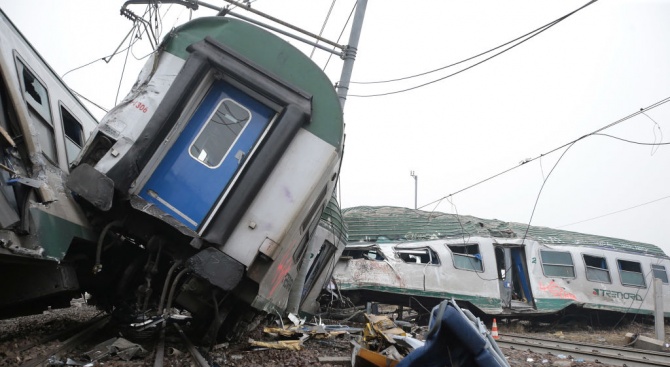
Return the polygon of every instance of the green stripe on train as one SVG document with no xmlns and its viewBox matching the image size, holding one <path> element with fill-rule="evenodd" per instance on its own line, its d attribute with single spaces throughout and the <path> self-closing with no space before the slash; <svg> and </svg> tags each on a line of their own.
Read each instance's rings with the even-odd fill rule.
<svg viewBox="0 0 670 367">
<path fill-rule="evenodd" d="M 38 228 L 39 243 L 44 250 L 43 257 L 58 260 L 62 260 L 67 252 L 74 237 L 85 239 L 93 242 L 97 241 L 97 237 L 91 229 L 82 226 L 48 213 L 36 208 L 31 208 L 30 213 L 35 222 L 36 228 Z"/>
<path fill-rule="evenodd" d="M 338 287 L 342 290 L 365 290 L 407 295 L 426 297 L 441 299 L 448 299 L 453 298 L 457 300 L 465 301 L 469 302 L 483 311 L 492 310 L 499 310 L 501 307 L 501 302 L 499 298 L 465 295 L 456 293 L 435 291 L 424 291 L 412 289 L 396 287 L 376 285 L 356 285 L 344 283 L 338 283 Z"/>
</svg>

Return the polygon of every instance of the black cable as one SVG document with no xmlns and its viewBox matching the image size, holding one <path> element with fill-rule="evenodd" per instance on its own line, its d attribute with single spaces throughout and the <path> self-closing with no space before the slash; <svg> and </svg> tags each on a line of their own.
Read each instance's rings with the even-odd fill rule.
<svg viewBox="0 0 670 367">
<path fill-rule="evenodd" d="M 74 90 L 70 88 L 69 88 L 76 96 L 80 97 L 106 113 L 110 112 L 109 111 L 109 110 L 102 107 L 96 103 L 85 97 L 79 93 Z"/>
<path fill-rule="evenodd" d="M 570 14 L 546 24 L 531 31 L 525 34 L 507 42 L 473 56 L 445 66 L 441 67 L 428 71 L 404 77 L 401 77 L 387 80 L 366 82 L 359 82 L 353 81 L 349 83 L 353 84 L 379 84 L 400 81 L 414 78 L 426 75 L 449 68 L 450 67 L 466 62 L 491 52 L 502 47 L 517 41 L 526 37 L 543 29 L 551 26 L 555 24 L 555 23 L 572 14 L 571 12 Z"/>
<path fill-rule="evenodd" d="M 395 91 L 375 94 L 361 95 L 350 94 L 351 97 L 374 97 L 383 96 L 401 93 L 417 89 L 446 79 L 459 74 L 483 63 L 514 48 L 531 39 L 557 24 L 573 14 L 596 2 L 598 0 L 591 0 L 590 2 L 568 14 L 550 23 L 542 29 L 521 41 L 485 59 L 458 71 L 440 78 L 415 86 Z"/>
<path fill-rule="evenodd" d="M 333 0 L 330 7 L 326 17 L 322 25 L 319 35 L 320 38 L 326 26 L 333 9 L 334 6 L 337 0 Z M 315 45 L 312 50 L 309 57 L 311 59 L 313 56 L 316 49 L 316 45 Z M 316 42 L 318 45 L 318 38 Z"/>
<path fill-rule="evenodd" d="M 523 245 L 528 233 L 535 212 L 543 189 L 545 185 L 552 173 L 559 163 L 564 156 L 576 142 L 588 136 L 587 135 L 571 143 L 564 151 L 556 162 L 543 181 L 535 201 L 524 235 L 522 239 L 522 245 Z"/>
<path fill-rule="evenodd" d="M 608 134 L 594 133 L 593 136 L 602 136 L 611 138 L 633 144 L 651 146 L 670 145 L 670 142 L 649 143 L 638 142 L 629 140 L 614 136 Z"/>
<path fill-rule="evenodd" d="M 630 207 L 616 211 L 605 214 L 591 218 L 559 226 L 555 227 L 558 229 L 566 227 L 585 222 L 597 219 L 622 212 L 640 207 L 646 205 L 659 201 L 669 198 L 670 198 L 670 194 L 669 196 L 662 197 L 651 201 L 640 204 Z"/>
<path fill-rule="evenodd" d="M 470 185 L 451 194 L 442 197 L 417 208 L 420 209 L 438 202 L 446 198 L 450 197 L 474 187 L 479 185 L 531 162 L 557 151 L 582 139 L 591 135 L 595 135 L 602 131 L 632 118 L 640 114 L 644 111 L 650 110 L 666 103 L 670 102 L 670 97 L 667 97 L 657 102 L 656 102 L 649 106 L 626 116 L 594 131 L 569 142 L 531 159 L 524 160 L 520 164 L 480 181 Z"/>
<path fill-rule="evenodd" d="M 115 106 L 117 105 L 118 101 L 118 96 L 119 94 L 122 81 L 124 75 L 127 62 L 129 53 L 133 43 L 133 39 L 134 33 L 132 36 L 131 34 L 131 39 L 127 51 L 123 66 L 122 71 L 117 89 L 117 91 L 115 99 Z M 139 29 L 139 27 L 136 28 Z"/>
<path fill-rule="evenodd" d="M 358 2 L 355 2 L 350 13 L 348 18 L 343 27 L 341 32 L 336 41 L 338 44 L 346 28 L 350 21 L 355 9 L 356 9 L 357 3 Z M 325 71 L 333 54 L 334 53 L 330 53 L 328 58 L 322 70 Z M 333 50 L 335 50 L 335 47 L 333 47 Z"/>
</svg>

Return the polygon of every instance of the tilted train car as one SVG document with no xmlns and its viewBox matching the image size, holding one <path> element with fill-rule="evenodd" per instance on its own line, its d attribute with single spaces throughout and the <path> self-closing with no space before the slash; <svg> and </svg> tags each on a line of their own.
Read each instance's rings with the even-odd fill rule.
<svg viewBox="0 0 670 367">
<path fill-rule="evenodd" d="M 0 9 L 0 175 L 0 280 L 0 319 L 39 312 L 49 307 L 69 306 L 72 296 L 79 293 L 80 284 L 76 275 L 76 263 L 70 255 L 72 248 L 97 238 L 84 213 L 65 187 L 70 162 L 74 160 L 97 122 Z"/>
<path fill-rule="evenodd" d="M 272 33 L 240 20 L 223 17 L 197 18 L 171 31 L 146 64 L 129 95 L 104 117 L 76 160 L 68 184 L 102 232 L 92 268 L 95 273 L 89 291 L 96 298 L 140 319 L 156 310 L 160 314 L 174 304 L 189 311 L 207 339 L 212 341 L 225 321 L 227 331 L 240 331 L 263 313 L 283 312 L 306 252 L 307 245 L 330 198 L 337 179 L 343 144 L 342 110 L 332 82 L 306 55 Z"/>
<path fill-rule="evenodd" d="M 601 315 L 654 314 L 653 281 L 657 278 L 662 280 L 663 304 L 670 304 L 670 289 L 667 272 L 670 260 L 662 250 L 653 245 L 541 227 L 441 213 L 390 207 L 358 207 L 343 210 L 349 233 L 349 242 L 332 276 L 342 292 L 358 303 L 372 301 L 411 306 L 417 310 L 429 309 L 441 300 L 452 297 L 481 315 L 520 317 L 554 316 L 581 310 L 599 310 Z M 670 318 L 670 309 L 665 309 L 665 316 Z"/>
</svg>

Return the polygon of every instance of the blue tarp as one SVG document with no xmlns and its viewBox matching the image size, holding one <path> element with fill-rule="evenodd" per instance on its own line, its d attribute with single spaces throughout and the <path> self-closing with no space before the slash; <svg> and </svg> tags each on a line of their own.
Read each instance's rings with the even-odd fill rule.
<svg viewBox="0 0 670 367">
<path fill-rule="evenodd" d="M 466 310 L 465 312 L 458 307 L 454 301 L 444 301 L 432 310 L 429 329 L 424 346 L 416 349 L 408 354 L 396 367 L 439 367 L 450 366 L 509 367 L 509 365 L 482 323 Z"/>
</svg>

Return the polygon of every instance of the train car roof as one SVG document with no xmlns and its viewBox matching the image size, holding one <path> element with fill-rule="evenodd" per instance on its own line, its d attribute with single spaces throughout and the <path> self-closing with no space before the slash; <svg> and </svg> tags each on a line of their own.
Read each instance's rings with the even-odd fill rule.
<svg viewBox="0 0 670 367">
<path fill-rule="evenodd" d="M 174 29 L 164 40 L 162 46 L 165 51 L 186 60 L 190 54 L 187 50 L 188 46 L 209 37 L 231 48 L 267 71 L 312 95 L 312 121 L 304 128 L 340 150 L 342 144 L 343 132 L 342 108 L 332 82 L 312 60 L 299 50 L 274 34 L 241 20 L 217 16 L 197 18 Z"/>
<path fill-rule="evenodd" d="M 344 209 L 343 214 L 348 230 L 349 241 L 393 242 L 457 238 L 478 236 L 492 238 L 523 238 L 527 230 L 526 238 L 545 244 L 595 247 L 667 258 L 669 257 L 657 246 L 645 243 L 536 226 L 527 226 L 526 224 L 479 218 L 467 215 L 459 215 L 410 209 L 406 208 L 385 206 L 377 207 L 361 206 Z"/>
</svg>

